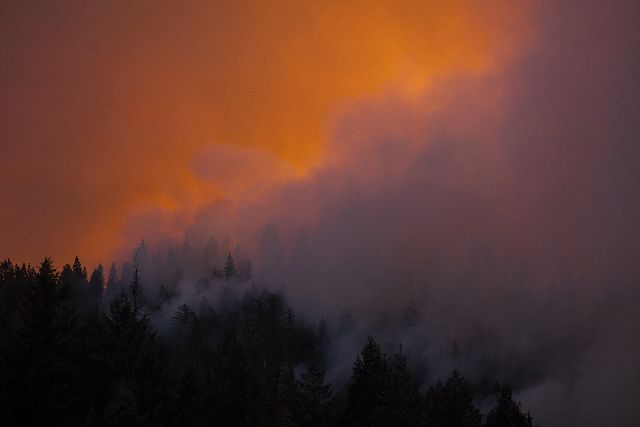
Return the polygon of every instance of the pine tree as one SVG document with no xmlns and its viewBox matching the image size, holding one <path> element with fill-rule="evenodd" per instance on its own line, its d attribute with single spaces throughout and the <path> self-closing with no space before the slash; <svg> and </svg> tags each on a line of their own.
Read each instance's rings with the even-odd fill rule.
<svg viewBox="0 0 640 427">
<path fill-rule="evenodd" d="M 137 313 L 127 295 L 122 291 L 119 297 L 111 302 L 111 312 L 108 320 L 110 332 L 113 336 L 115 347 L 113 360 L 115 368 L 131 386 L 136 404 L 139 408 L 139 413 L 144 419 L 143 424 L 157 425 L 166 416 L 170 406 L 165 404 L 171 385 L 168 381 L 163 365 L 167 363 L 165 354 L 158 347 L 155 342 L 155 335 L 148 317 Z"/>
<path fill-rule="evenodd" d="M 197 314 L 187 305 L 183 303 L 172 317 L 172 322 L 175 330 L 180 339 L 184 348 L 188 353 L 191 360 L 197 365 L 199 362 L 200 344 L 201 346 L 200 320 Z"/>
<path fill-rule="evenodd" d="M 88 315 L 83 323 L 76 332 L 74 355 L 74 364 L 78 372 L 78 380 L 77 385 L 79 393 L 79 402 L 80 420 L 84 420 L 88 424 L 99 424 L 104 418 L 105 409 L 115 391 L 116 380 L 123 372 L 118 372 L 114 363 L 119 357 L 107 318 L 96 306 Z"/>
<path fill-rule="evenodd" d="M 142 284 L 139 278 L 139 269 L 137 261 L 134 267 L 133 278 L 132 282 L 130 286 L 130 290 L 132 297 L 133 309 L 136 314 L 139 312 L 143 298 L 142 297 Z"/>
<path fill-rule="evenodd" d="M 236 273 L 236 271 L 233 258 L 232 257 L 230 252 L 229 251 L 225 265 L 223 271 L 223 273 L 225 280 L 229 281 Z"/>
<path fill-rule="evenodd" d="M 450 377 L 444 384 L 440 381 L 430 388 L 427 394 L 426 401 L 426 411 L 427 419 L 429 424 L 437 427 L 474 427 L 481 425 L 482 416 L 480 412 L 473 404 L 473 396 L 470 386 L 464 377 L 463 378 L 455 369 Z"/>
<path fill-rule="evenodd" d="M 245 354 L 238 340 L 236 331 L 232 329 L 225 332 L 215 349 L 213 371 L 214 391 L 212 397 L 212 403 L 216 420 L 222 425 L 238 425 L 246 416 L 247 403 L 246 398 L 249 385 L 248 362 Z"/>
<path fill-rule="evenodd" d="M 92 296 L 94 301 L 99 302 L 102 298 L 105 286 L 104 272 L 101 264 L 99 264 L 97 268 L 93 271 L 89 283 Z"/>
<path fill-rule="evenodd" d="M 72 269 L 74 277 L 75 279 L 79 281 L 83 280 L 86 281 L 87 279 L 87 272 L 85 267 L 83 267 L 80 261 L 78 256 L 76 256 L 74 260 L 74 263 Z"/>
<path fill-rule="evenodd" d="M 391 415 L 390 415 L 394 425 L 401 425 L 406 426 L 419 425 L 421 421 L 422 410 L 421 399 L 417 382 L 409 369 L 407 360 L 402 351 L 401 345 L 398 353 L 395 354 L 390 363 L 391 373 L 391 380 L 389 403 Z"/>
<path fill-rule="evenodd" d="M 140 317 L 136 311 L 132 303 L 123 290 L 119 296 L 111 302 L 110 309 L 109 326 L 119 349 L 120 357 L 124 359 L 123 362 L 128 365 L 133 361 L 134 356 L 138 354 L 142 346 L 144 341 L 151 332 L 149 321 L 146 316 Z"/>
<path fill-rule="evenodd" d="M 499 389 L 500 396 L 499 396 L 495 405 L 490 411 L 487 416 L 485 427 L 532 427 L 533 423 L 531 415 L 522 412 L 520 403 L 513 400 L 511 389 L 506 386 Z"/>
<path fill-rule="evenodd" d="M 82 266 L 78 256 L 76 256 L 69 275 L 68 265 L 64 267 L 62 278 L 64 283 L 69 285 L 70 294 L 77 307 L 81 313 L 86 313 L 91 305 L 93 299 L 90 291 L 86 268 Z"/>
<path fill-rule="evenodd" d="M 14 331 L 17 326 L 18 318 L 18 307 L 26 291 L 26 286 L 21 285 L 19 281 L 20 268 L 16 264 L 15 267 L 8 258 L 0 264 L 0 348 L 4 348 L 5 340 L 8 339 L 9 334 Z M 0 352 L 0 362 L 2 358 L 2 352 Z"/>
<path fill-rule="evenodd" d="M 133 279 L 134 279 L 134 266 L 131 262 L 125 261 L 120 268 L 120 272 L 119 279 L 116 286 L 114 290 L 116 291 L 112 298 L 118 297 L 122 291 L 130 292 Z"/>
<path fill-rule="evenodd" d="M 113 261 L 109 271 L 106 288 L 106 303 L 109 303 L 115 298 L 119 295 L 120 291 L 118 288 L 118 274 L 115 262 Z"/>
<path fill-rule="evenodd" d="M 59 275 L 58 279 L 61 285 L 71 290 L 73 286 L 74 277 L 73 270 L 70 264 L 65 264 L 60 274 Z"/>
<path fill-rule="evenodd" d="M 309 361 L 305 371 L 301 376 L 301 380 L 298 385 L 298 399 L 296 419 L 301 426 L 315 426 L 321 424 L 320 420 L 327 420 L 327 405 L 332 395 L 331 385 L 325 383 L 325 370 L 323 365 L 316 357 L 312 357 Z"/>
<path fill-rule="evenodd" d="M 388 402 L 390 391 L 390 373 L 386 358 L 372 336 L 368 336 L 368 340 L 354 364 L 352 377 L 348 386 L 345 416 L 349 425 L 366 426 L 388 425 Z"/>
<path fill-rule="evenodd" d="M 22 420 L 21 424 L 62 424 L 74 396 L 73 377 L 73 370 L 70 353 L 75 316 L 74 312 L 69 306 L 67 298 L 68 290 L 59 280 L 59 276 L 49 258 L 45 258 L 40 267 L 37 277 L 37 282 L 30 286 L 20 308 L 21 327 L 13 340 L 10 357 L 13 375 L 8 380 L 14 391 L 12 398 L 18 400 L 13 402 L 12 408 L 14 412 Z"/>
<path fill-rule="evenodd" d="M 293 366 L 291 362 L 286 362 L 282 368 L 278 388 L 277 409 L 275 415 L 275 424 L 279 426 L 292 426 L 297 425 L 295 420 L 296 406 L 297 386 L 293 369 Z"/>
</svg>

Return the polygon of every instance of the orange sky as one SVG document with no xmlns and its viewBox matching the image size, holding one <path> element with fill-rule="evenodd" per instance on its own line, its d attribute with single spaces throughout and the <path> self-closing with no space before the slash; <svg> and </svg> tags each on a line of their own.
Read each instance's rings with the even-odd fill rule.
<svg viewBox="0 0 640 427">
<path fill-rule="evenodd" d="M 200 170 L 199 157 L 217 155 L 216 146 L 258 147 L 284 166 L 254 176 L 257 181 L 302 175 L 306 169 L 322 161 L 324 148 L 336 114 L 348 103 L 393 87 L 412 92 L 428 84 L 433 77 L 456 73 L 484 73 L 507 62 L 521 44 L 528 11 L 511 1 L 497 1 L 488 6 L 476 1 L 216 2 L 58 2 L 33 6 L 20 1 L 4 3 L 0 19 L 0 146 L 1 150 L 0 258 L 34 262 L 49 254 L 61 265 L 78 253 L 88 264 L 106 260 L 120 244 L 125 223 L 131 214 L 155 207 L 191 212 L 200 204 L 214 200 L 232 187 L 217 174 Z M 251 186 L 250 167 L 240 170 Z"/>
</svg>

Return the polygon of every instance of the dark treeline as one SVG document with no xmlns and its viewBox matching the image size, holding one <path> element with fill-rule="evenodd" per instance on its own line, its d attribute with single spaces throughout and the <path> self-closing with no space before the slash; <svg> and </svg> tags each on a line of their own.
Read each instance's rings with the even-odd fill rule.
<svg viewBox="0 0 640 427">
<path fill-rule="evenodd" d="M 311 326 L 288 305 L 283 295 L 254 287 L 239 293 L 234 287 L 249 278 L 228 254 L 224 268 L 214 269 L 207 279 L 220 282 L 220 297 L 213 303 L 204 298 L 197 304 L 175 306 L 170 328 L 158 333 L 151 321 L 152 313 L 170 301 L 177 289 L 168 285 L 143 286 L 134 264 L 130 283 L 121 283 L 114 265 L 107 275 L 101 265 L 89 275 L 78 259 L 58 272 L 48 258 L 37 268 L 5 261 L 0 266 L 0 406 L 4 425 L 112 425 L 331 426 L 532 426 L 532 418 L 512 399 L 510 387 L 493 385 L 491 405 L 483 417 L 474 388 L 457 370 L 434 384 L 423 384 L 412 369 L 400 345 L 394 354 L 386 354 L 370 335 L 353 363 L 352 374 L 339 389 L 327 381 L 328 348 L 334 336 L 325 320 Z"/>
</svg>

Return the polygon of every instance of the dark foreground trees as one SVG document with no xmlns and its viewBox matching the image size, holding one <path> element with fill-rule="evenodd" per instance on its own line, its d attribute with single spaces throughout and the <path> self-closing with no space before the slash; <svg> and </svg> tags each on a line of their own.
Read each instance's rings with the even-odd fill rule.
<svg viewBox="0 0 640 427">
<path fill-rule="evenodd" d="M 46 258 L 42 263 L 35 279 L 25 284 L 24 296 L 17 306 L 18 318 L 15 330 L 9 332 L 8 343 L 3 352 L 6 358 L 5 367 L 8 371 L 4 373 L 7 412 L 10 417 L 20 415 L 28 423 L 41 424 L 62 422 L 66 413 L 71 410 L 74 402 L 74 367 L 71 362 L 73 334 L 75 323 L 75 314 L 68 302 L 69 287 L 62 282 L 50 259 Z"/>
<path fill-rule="evenodd" d="M 369 336 L 367 342 L 358 356 L 354 364 L 352 377 L 348 387 L 346 406 L 344 417 L 348 425 L 363 426 L 406 425 L 404 426 L 420 425 L 424 421 L 423 412 L 423 406 L 418 389 L 418 384 L 409 369 L 406 360 L 401 352 L 396 353 L 389 362 L 372 336 Z"/>
<path fill-rule="evenodd" d="M 499 389 L 499 396 L 495 405 L 490 411 L 487 416 L 486 423 L 486 427 L 500 427 L 504 426 L 527 427 L 533 427 L 533 421 L 531 415 L 523 413 L 519 402 L 514 401 L 512 398 L 512 393 L 509 387 L 504 386 Z"/>
<path fill-rule="evenodd" d="M 165 311 L 170 300 L 166 286 L 142 285 L 135 266 L 129 285 L 116 277 L 117 271 L 113 265 L 106 283 L 115 288 L 105 290 L 104 270 L 100 266 L 89 276 L 78 258 L 59 274 L 48 258 L 36 269 L 5 261 L 0 266 L 0 413 L 4 425 L 30 425 L 161 426 L 165 425 L 276 426 L 483 426 L 471 384 L 457 371 L 427 388 L 414 373 L 401 347 L 389 357 L 371 335 L 355 358 L 351 377 L 344 387 L 335 388 L 327 381 L 332 335 L 325 320 L 314 328 L 299 318 L 281 294 L 253 288 L 240 296 L 232 289 L 239 281 L 229 254 L 224 276 L 218 278 L 221 297 L 215 306 L 205 298 L 192 306 L 181 304 L 159 334 L 152 325 L 151 304 L 144 306 L 145 299 L 154 300 L 154 289 L 162 299 L 154 307 Z M 532 418 L 523 412 L 508 388 L 502 387 L 483 425 L 532 427 Z"/>
<path fill-rule="evenodd" d="M 449 426 L 453 427 L 472 426 L 480 426 L 482 419 L 480 412 L 473 404 L 473 396 L 469 383 L 455 370 L 451 377 L 444 382 L 438 381 L 434 386 L 430 387 L 426 397 L 426 416 L 428 424 L 439 427 Z"/>
</svg>

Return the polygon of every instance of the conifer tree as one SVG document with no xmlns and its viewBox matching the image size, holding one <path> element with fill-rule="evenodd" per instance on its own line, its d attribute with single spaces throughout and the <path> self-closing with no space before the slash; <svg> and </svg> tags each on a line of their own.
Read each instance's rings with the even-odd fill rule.
<svg viewBox="0 0 640 427">
<path fill-rule="evenodd" d="M 332 395 L 331 385 L 325 383 L 325 370 L 323 364 L 319 361 L 317 357 L 312 356 L 307 365 L 305 372 L 302 373 L 298 386 L 297 422 L 302 426 L 313 426 L 322 424 L 319 420 L 326 420 L 327 416 L 327 405 Z"/>
<path fill-rule="evenodd" d="M 115 262 L 112 262 L 109 272 L 106 287 L 106 303 L 109 303 L 115 298 L 119 295 L 118 284 L 119 280 L 118 279 L 118 272 L 116 267 Z"/>
<path fill-rule="evenodd" d="M 100 301 L 103 295 L 105 284 L 104 273 L 103 268 L 100 263 L 97 268 L 93 272 L 89 282 L 91 293 L 93 298 L 96 302 Z"/>
<path fill-rule="evenodd" d="M 409 369 L 407 360 L 402 351 L 402 345 L 399 350 L 393 357 L 390 362 L 390 366 L 391 378 L 389 404 L 391 413 L 390 417 L 393 421 L 393 425 L 401 425 L 406 426 L 419 425 L 421 422 L 422 411 L 421 398 L 416 380 Z"/>
<path fill-rule="evenodd" d="M 144 349 L 145 342 L 150 339 L 151 330 L 146 316 L 141 317 L 136 313 L 130 300 L 123 290 L 118 297 L 113 300 L 110 304 L 110 315 L 108 319 L 109 329 L 110 333 L 113 337 L 115 349 L 113 361 L 115 369 L 119 372 L 127 375 L 129 382 L 135 370 L 139 367 L 138 362 Z"/>
<path fill-rule="evenodd" d="M 14 266 L 10 259 L 6 259 L 0 263 L 0 288 L 4 288 L 14 283 L 15 283 L 15 270 L 17 267 L 14 268 Z"/>
<path fill-rule="evenodd" d="M 84 420 L 88 424 L 100 424 L 100 420 L 104 419 L 105 408 L 115 391 L 116 380 L 122 373 L 117 370 L 114 363 L 118 358 L 115 345 L 107 317 L 96 306 L 76 331 L 74 354 L 74 365 L 78 371 L 78 379 L 77 383 L 79 398 L 78 402 L 80 414 L 79 419 Z"/>
<path fill-rule="evenodd" d="M 295 418 L 296 409 L 295 404 L 296 404 L 297 386 L 292 363 L 289 361 L 284 363 L 281 371 L 278 389 L 277 409 L 275 415 L 275 423 L 279 426 L 292 426 L 297 425 Z"/>
<path fill-rule="evenodd" d="M 14 415 L 19 415 L 22 420 L 21 424 L 55 424 L 62 423 L 73 399 L 73 371 L 70 354 L 75 316 L 67 301 L 68 289 L 60 283 L 58 274 L 50 258 L 45 258 L 40 267 L 37 277 L 37 282 L 30 286 L 20 308 L 21 328 L 17 333 L 11 347 L 12 378 L 7 379 L 13 386 L 14 393 L 12 397 L 19 400 L 13 404 Z"/>
<path fill-rule="evenodd" d="M 212 397 L 215 416 L 220 425 L 237 425 L 245 418 L 247 406 L 246 398 L 249 385 L 248 368 L 248 362 L 245 354 L 238 340 L 236 331 L 232 329 L 225 332 L 221 340 L 216 347 L 214 355 L 214 368 L 213 372 L 214 390 Z"/>
<path fill-rule="evenodd" d="M 532 427 L 533 423 L 531 415 L 522 412 L 520 403 L 513 400 L 511 389 L 506 386 L 499 388 L 499 396 L 495 405 L 487 415 L 486 424 L 485 422 L 486 427 Z"/>
<path fill-rule="evenodd" d="M 71 289 L 73 288 L 73 283 L 74 277 L 73 270 L 70 264 L 65 264 L 62 270 L 59 275 L 58 279 L 61 285 L 66 288 Z"/>
<path fill-rule="evenodd" d="M 200 320 L 198 315 L 189 306 L 183 303 L 172 317 L 172 323 L 182 345 L 187 352 L 190 360 L 195 365 L 196 369 L 200 361 L 200 349 L 201 345 Z"/>
<path fill-rule="evenodd" d="M 74 263 L 72 269 L 73 274 L 75 279 L 79 281 L 83 280 L 87 281 L 87 274 L 86 267 L 83 267 L 80 261 L 78 256 L 76 256 L 74 260 Z"/>
<path fill-rule="evenodd" d="M 470 386 L 464 377 L 459 374 L 457 370 L 454 370 L 450 378 L 443 384 L 440 380 L 428 390 L 426 400 L 426 413 L 428 424 L 438 427 L 473 427 L 481 425 L 482 416 L 480 412 L 473 403 L 473 396 Z"/>
<path fill-rule="evenodd" d="M 229 251 L 225 265 L 223 271 L 223 273 L 225 280 L 229 281 L 236 273 L 236 271 L 233 258 L 232 257 L 230 252 Z"/>
<path fill-rule="evenodd" d="M 20 268 L 8 259 L 0 263 L 0 348 L 2 348 L 11 331 L 15 329 L 18 319 L 18 307 L 25 293 L 25 286 L 21 286 L 18 279 Z M 3 357 L 0 351 L 0 360 Z"/>
<path fill-rule="evenodd" d="M 130 286 L 130 292 L 132 297 L 132 301 L 133 311 L 137 314 L 140 309 L 143 297 L 142 296 L 142 284 L 139 277 L 139 269 L 137 261 L 134 266 L 133 279 Z"/>
<path fill-rule="evenodd" d="M 78 256 L 76 256 L 72 267 L 66 265 L 63 270 L 61 277 L 62 282 L 69 287 L 70 296 L 81 314 L 86 313 L 93 299 L 90 291 L 86 268 L 82 266 Z"/>
<path fill-rule="evenodd" d="M 366 426 L 384 425 L 389 422 L 388 417 L 388 402 L 390 391 L 390 373 L 386 357 L 372 336 L 369 336 L 367 342 L 358 356 L 354 364 L 351 380 L 348 386 L 345 417 L 349 425 Z"/>
</svg>

